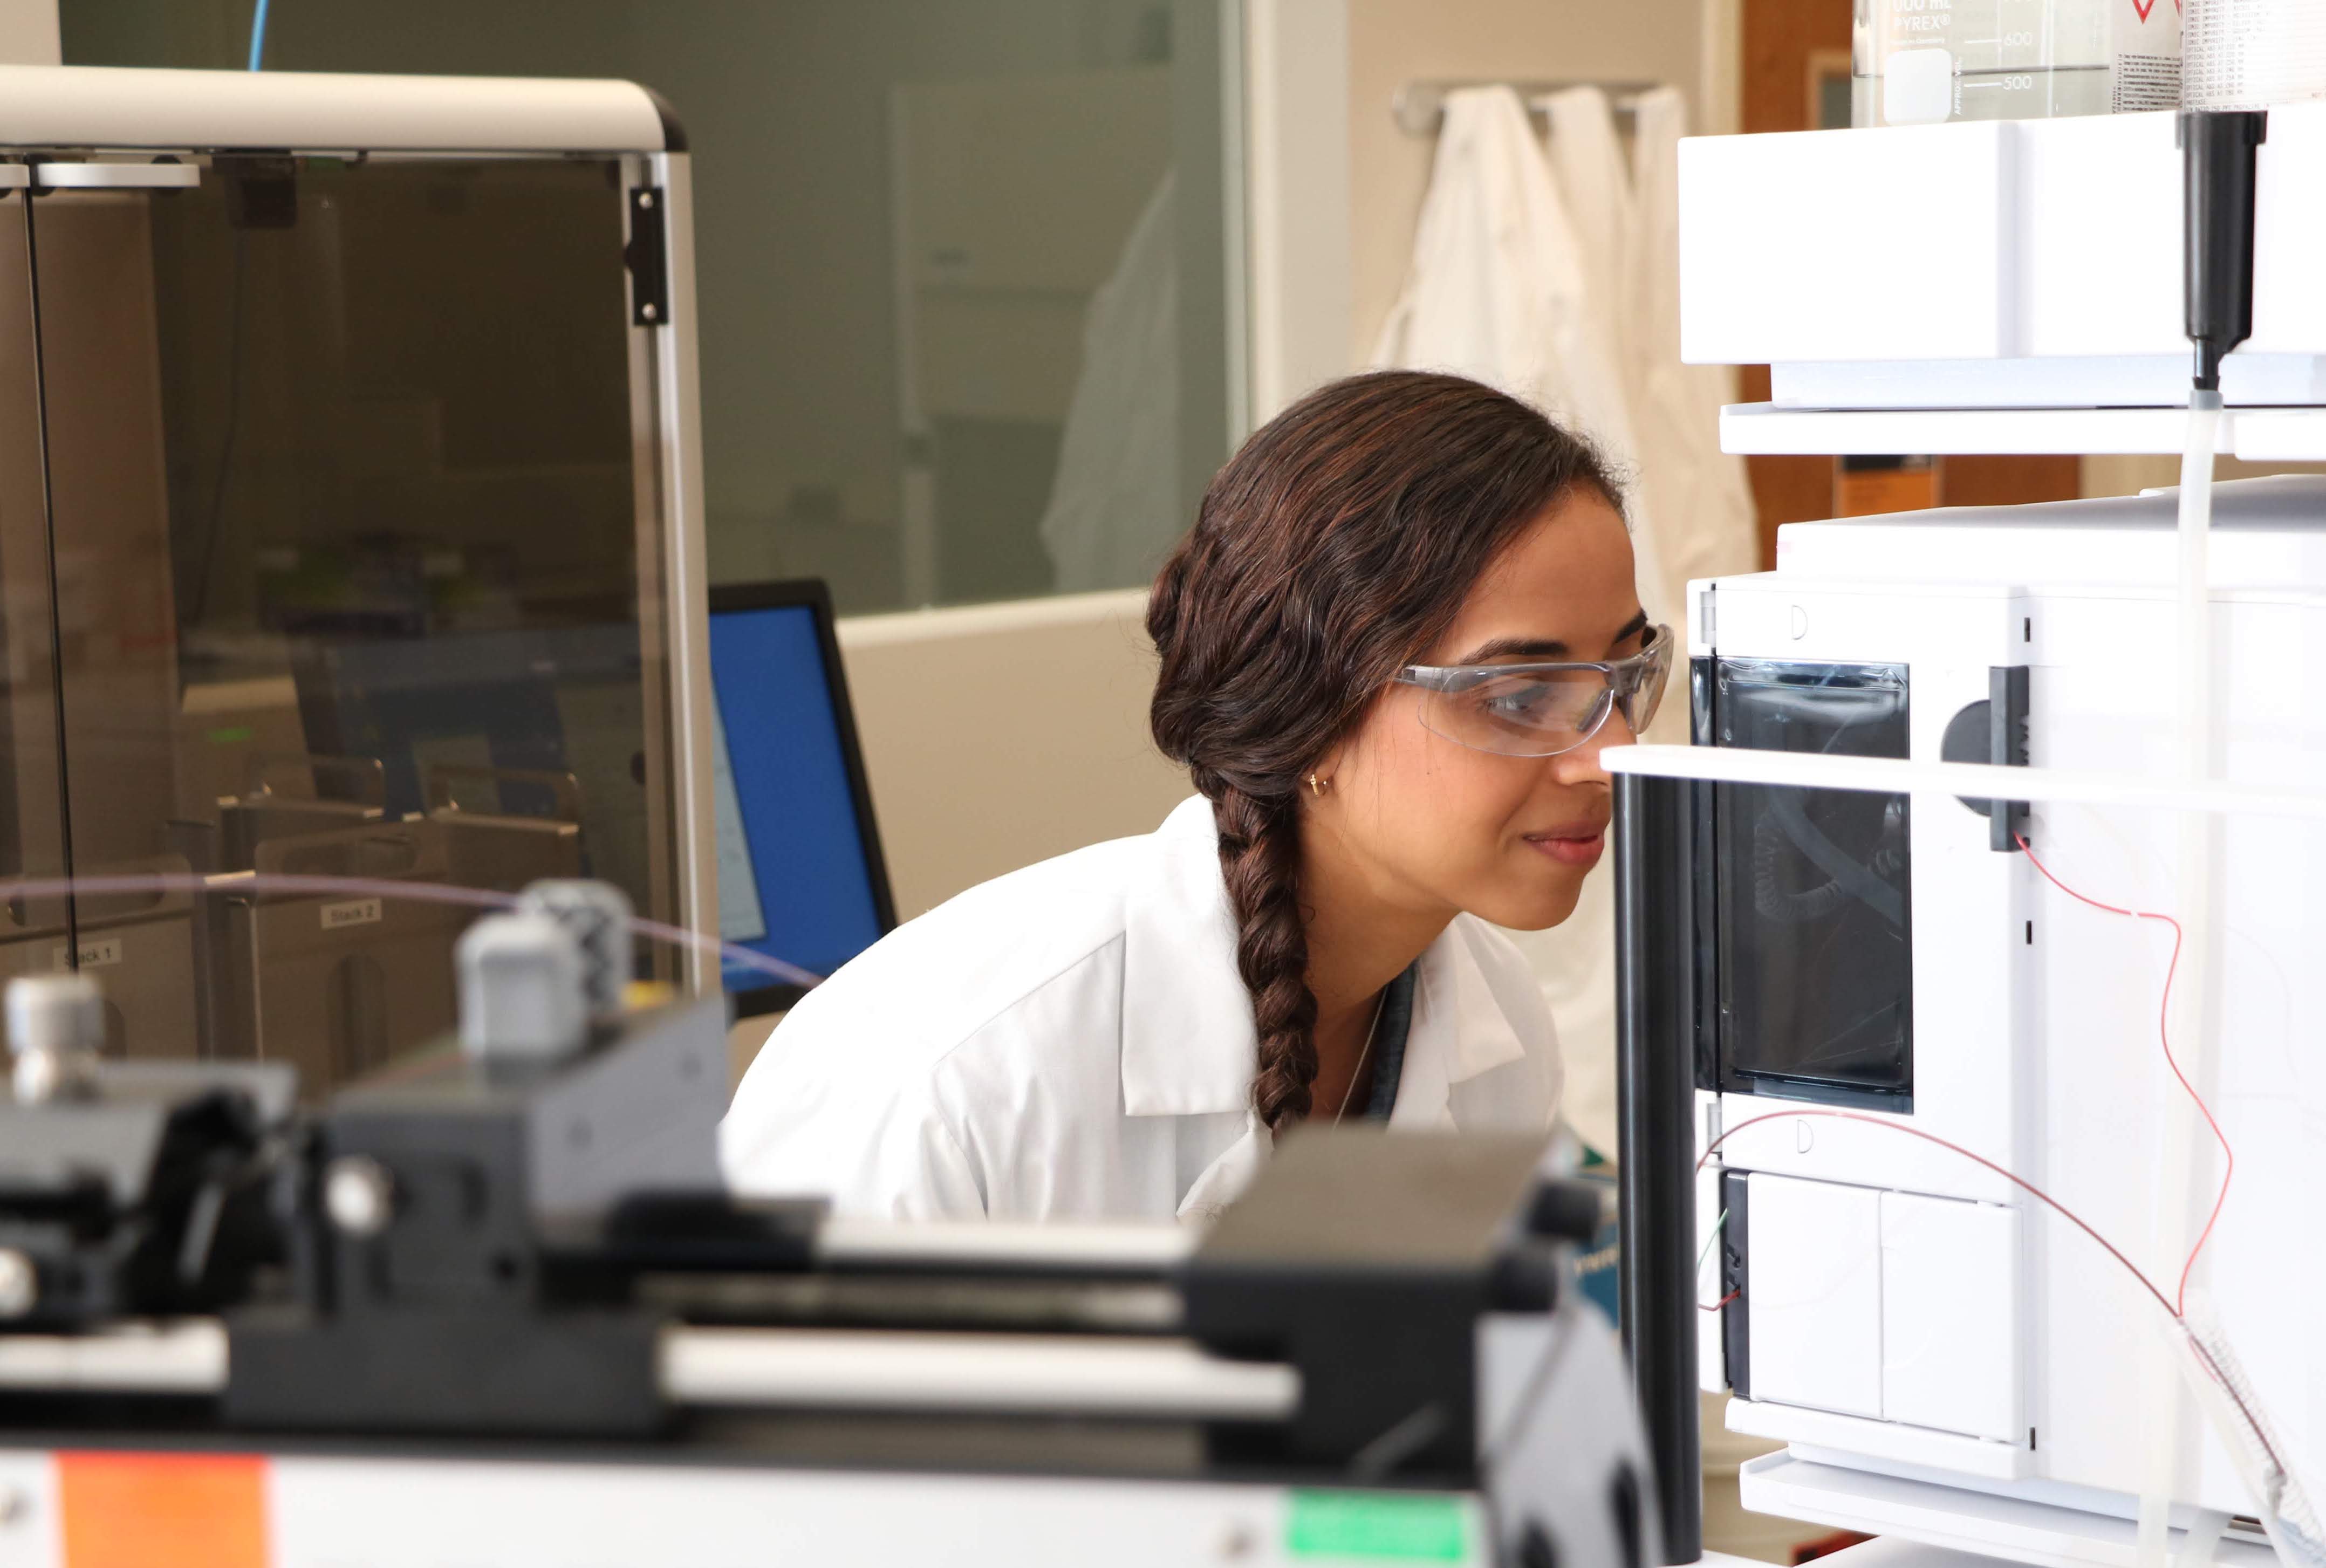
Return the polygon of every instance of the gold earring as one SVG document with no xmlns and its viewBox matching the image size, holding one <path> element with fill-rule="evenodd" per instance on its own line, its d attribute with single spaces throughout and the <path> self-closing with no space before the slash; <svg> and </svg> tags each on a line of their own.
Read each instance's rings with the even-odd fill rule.
<svg viewBox="0 0 2326 1568">
<path fill-rule="evenodd" d="M 1312 773 L 1307 776 L 1305 781 L 1308 785 L 1312 793 L 1312 798 L 1320 797 L 1329 786 L 1331 780 L 1321 778 L 1317 774 Z"/>
</svg>

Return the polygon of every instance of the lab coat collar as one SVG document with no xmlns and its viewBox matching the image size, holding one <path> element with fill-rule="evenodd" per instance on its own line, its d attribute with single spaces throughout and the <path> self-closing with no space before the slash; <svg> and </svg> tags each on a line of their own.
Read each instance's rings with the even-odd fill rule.
<svg viewBox="0 0 2326 1568">
<path fill-rule="evenodd" d="M 1218 860 L 1216 828 L 1209 802 L 1198 795 L 1177 806 L 1151 837 L 1126 888 L 1121 1077 L 1125 1113 L 1132 1116 L 1210 1114 L 1248 1109 L 1258 1052 L 1251 1005 L 1237 968 L 1235 927 Z M 1393 1122 L 1400 1127 L 1446 1125 L 1450 1087 L 1524 1055 L 1523 1045 L 1494 996 L 1465 929 L 1469 918 L 1458 917 L 1420 958 L 1414 1006 Z"/>
<path fill-rule="evenodd" d="M 1524 1045 L 1495 997 L 1473 946 L 1468 916 L 1458 916 L 1419 960 L 1414 1007 L 1391 1125 L 1399 1129 L 1459 1126 L 1460 1118 L 1449 1110 L 1449 1093 L 1452 1087 L 1525 1055 Z"/>
</svg>

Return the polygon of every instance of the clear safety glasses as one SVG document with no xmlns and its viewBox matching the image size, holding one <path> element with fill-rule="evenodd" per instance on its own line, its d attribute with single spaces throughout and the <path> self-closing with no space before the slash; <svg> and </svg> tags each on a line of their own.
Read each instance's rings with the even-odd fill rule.
<svg viewBox="0 0 2326 1568">
<path fill-rule="evenodd" d="M 1642 652 L 1618 661 L 1405 667 L 1393 679 L 1420 689 L 1420 721 L 1434 733 L 1478 751 L 1538 758 L 1578 748 L 1602 728 L 1611 711 L 1620 709 L 1634 736 L 1644 730 L 1657 710 L 1669 677 L 1672 636 L 1668 626 L 1651 626 Z"/>
</svg>

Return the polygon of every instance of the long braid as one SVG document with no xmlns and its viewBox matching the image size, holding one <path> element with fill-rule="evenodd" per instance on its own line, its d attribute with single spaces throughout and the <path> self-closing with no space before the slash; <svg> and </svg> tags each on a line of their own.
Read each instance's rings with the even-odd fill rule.
<svg viewBox="0 0 2326 1568">
<path fill-rule="evenodd" d="M 1238 970 L 1253 1002 L 1258 1044 L 1252 1105 L 1271 1130 L 1307 1118 L 1319 1066 L 1314 1035 L 1318 1006 L 1307 980 L 1307 944 L 1298 895 L 1299 836 L 1298 808 L 1290 800 L 1264 801 L 1230 785 L 1214 798 L 1223 877 L 1238 927 Z"/>
</svg>

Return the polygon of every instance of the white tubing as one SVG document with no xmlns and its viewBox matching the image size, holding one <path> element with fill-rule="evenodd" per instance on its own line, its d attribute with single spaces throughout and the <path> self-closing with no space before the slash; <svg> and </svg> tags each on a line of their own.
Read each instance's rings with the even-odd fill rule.
<svg viewBox="0 0 2326 1568">
<path fill-rule="evenodd" d="M 2215 441 L 2221 416 L 2221 400 L 2218 391 L 2191 393 L 2178 497 L 2177 529 L 2178 651 L 2180 659 L 2179 712 L 2184 740 L 2184 769 L 2191 784 L 2201 783 L 2211 773 L 2207 747 L 2211 683 L 2209 677 L 2211 650 L 2209 561 Z"/>
<path fill-rule="evenodd" d="M 2320 1522 L 2283 1434 L 2271 1417 L 2266 1402 L 2225 1337 L 2208 1294 L 2192 1286 L 2185 1317 L 2169 1331 L 2173 1359 L 2199 1410 L 2204 1414 L 2255 1502 L 2255 1511 L 2284 1568 L 2320 1568 L 2326 1557 Z M 2185 1541 L 2181 1560 L 2200 1568 L 2210 1568 L 2210 1560 L 2198 1557 Z"/>
<path fill-rule="evenodd" d="M 1175 1267 L 1191 1254 L 1203 1234 L 1201 1229 L 1168 1222 L 1044 1224 L 1003 1222 L 894 1221 L 833 1216 L 819 1228 L 814 1248 L 820 1262 L 860 1267 L 954 1267 L 970 1271 L 1034 1269 L 1161 1273 Z"/>
<path fill-rule="evenodd" d="M 2202 792 L 2215 777 L 2211 748 L 2214 643 L 2210 589 L 2210 547 L 2215 442 L 2221 416 L 2219 393 L 2192 391 L 2178 498 L 2176 599 L 2177 708 L 2182 783 Z M 2220 844 L 2220 820 L 2211 813 L 2190 813 L 2178 824 L 2176 905 L 2184 937 L 2171 1011 L 2172 1034 L 2182 1072 L 2201 1090 L 2207 1087 L 2213 963 L 2212 873 Z M 2142 1403 L 2145 1435 L 2135 1554 L 2136 1568 L 2167 1568 L 2170 1554 L 2170 1510 L 2193 1435 L 2185 1389 L 2162 1345 L 2144 1358 Z M 2176 1281 L 2199 1223 L 2197 1112 L 2166 1082 L 2163 1149 L 2152 1231 L 2152 1258 Z"/>
<path fill-rule="evenodd" d="M 0 1389 L 98 1391 L 203 1395 L 222 1391 L 227 1380 L 228 1346 L 224 1327 L 216 1319 L 190 1319 L 167 1322 L 126 1324 L 76 1335 L 0 1334 Z"/>
<path fill-rule="evenodd" d="M 1299 1403 L 1299 1375 L 1288 1366 L 1218 1359 L 1186 1341 L 1071 1336 L 680 1327 L 665 1330 L 659 1348 L 659 1378 L 664 1396 L 676 1404 L 863 1410 L 1031 1414 L 1168 1419 L 1281 1420 Z M 0 1334 L 0 1389 L 215 1395 L 228 1385 L 228 1352 L 225 1330 L 214 1318 L 127 1324 L 77 1335 Z"/>
<path fill-rule="evenodd" d="M 1299 1375 L 1288 1366 L 1218 1359 L 1185 1341 L 996 1334 L 703 1328 L 665 1330 L 662 1341 L 660 1381 L 665 1397 L 678 1404 L 889 1411 L 1000 1413 L 1174 1419 L 1281 1420 L 1298 1408 Z"/>
</svg>

